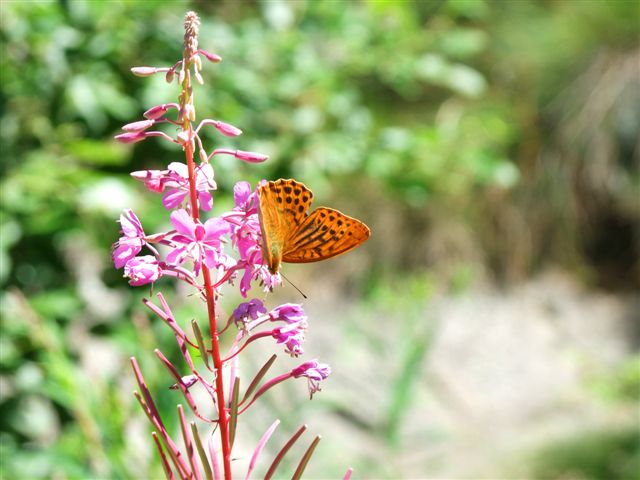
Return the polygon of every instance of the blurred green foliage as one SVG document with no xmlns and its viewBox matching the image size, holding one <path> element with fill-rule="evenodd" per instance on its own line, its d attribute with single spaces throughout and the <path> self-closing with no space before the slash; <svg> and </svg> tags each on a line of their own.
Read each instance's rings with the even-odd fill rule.
<svg viewBox="0 0 640 480">
<path fill-rule="evenodd" d="M 571 478 L 589 480 L 614 479 L 637 480 L 640 476 L 640 432 L 634 429 L 621 431 L 602 431 L 583 433 L 579 436 L 556 442 L 541 450 L 534 461 L 534 467 L 531 473 L 534 478 L 556 479 Z"/>
<path fill-rule="evenodd" d="M 240 126 L 246 133 L 237 140 L 208 139 L 218 145 L 269 153 L 271 160 L 258 168 L 222 158 L 215 168 L 222 195 L 227 195 L 236 180 L 293 176 L 309 183 L 319 197 L 342 196 L 374 227 L 369 267 L 378 276 L 400 269 L 440 268 L 453 290 L 465 287 L 478 270 L 508 278 L 529 273 L 547 262 L 562 260 L 598 284 L 620 279 L 628 284 L 638 270 L 637 254 L 632 254 L 632 227 L 637 220 L 639 96 L 626 76 L 638 46 L 638 2 L 363 1 L 359 2 L 252 2 L 102 2 L 62 1 L 1 3 L 0 110 L 1 161 L 0 279 L 3 283 L 1 341 L 2 469 L 7 478 L 131 478 L 160 475 L 154 459 L 147 473 L 139 470 L 153 454 L 148 445 L 134 445 L 127 429 L 147 429 L 132 398 L 121 395 L 133 389 L 125 358 L 133 352 L 174 348 L 168 330 L 134 313 L 144 292 L 133 292 L 110 267 L 109 248 L 117 236 L 116 217 L 124 207 L 135 208 L 149 232 L 167 222 L 158 198 L 146 193 L 127 176 L 132 169 L 159 168 L 176 159 L 176 151 L 157 141 L 123 147 L 110 140 L 122 124 L 136 120 L 150 106 L 175 100 L 176 89 L 161 78 L 139 79 L 128 73 L 133 65 L 171 65 L 181 54 L 182 16 L 191 7 L 202 15 L 200 46 L 223 55 L 222 65 L 205 67 L 206 85 L 195 90 L 199 116 L 213 116 Z M 407 346 L 383 433 L 392 444 L 412 387 L 409 373 L 428 352 L 428 332 L 419 332 Z M 166 392 L 163 373 L 141 359 L 152 388 L 158 385 L 159 403 L 171 412 L 175 399 Z M 617 87 L 615 98 L 603 107 L 590 87 L 601 81 Z M 463 225 L 461 236 L 450 238 L 431 234 L 454 221 Z M 570 129 L 584 118 L 597 118 L 597 135 L 585 128 Z M 374 306 L 394 301 L 384 290 L 371 293 Z M 410 300 L 396 307 L 412 318 Z M 93 356 L 106 362 L 96 376 Z M 418 244 L 442 246 L 433 250 L 406 247 Z M 194 316 L 198 311 L 186 303 L 183 314 Z M 611 228 L 621 241 L 611 246 Z M 391 226 L 378 219 L 395 218 Z"/>
</svg>

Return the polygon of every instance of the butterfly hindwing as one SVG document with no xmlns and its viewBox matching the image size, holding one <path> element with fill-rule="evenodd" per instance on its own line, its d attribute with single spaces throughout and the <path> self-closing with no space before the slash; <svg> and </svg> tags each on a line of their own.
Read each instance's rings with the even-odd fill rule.
<svg viewBox="0 0 640 480">
<path fill-rule="evenodd" d="M 334 209 L 323 207 L 319 207 L 310 214 L 284 241 L 282 261 L 293 263 L 302 263 L 318 261 L 344 253 L 356 247 L 366 240 L 370 234 L 369 228 L 361 222 Z"/>
</svg>

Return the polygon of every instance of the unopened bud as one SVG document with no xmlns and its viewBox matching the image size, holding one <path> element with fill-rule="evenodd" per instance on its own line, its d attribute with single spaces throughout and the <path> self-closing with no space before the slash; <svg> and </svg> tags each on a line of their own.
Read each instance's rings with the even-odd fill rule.
<svg viewBox="0 0 640 480">
<path fill-rule="evenodd" d="M 268 156 L 260 153 L 244 151 L 240 150 L 236 150 L 234 153 L 235 157 L 247 162 L 252 163 L 260 163 L 266 161 L 268 158 Z"/>
<path fill-rule="evenodd" d="M 129 132 L 123 134 L 117 135 L 113 138 L 122 143 L 127 144 L 136 143 L 145 139 L 147 134 L 144 132 Z"/>
<path fill-rule="evenodd" d="M 195 121 L 196 117 L 195 107 L 191 104 L 188 103 L 184 105 L 182 114 L 184 119 L 185 118 L 190 121 Z"/>
<path fill-rule="evenodd" d="M 223 59 L 218 55 L 214 54 L 205 50 L 198 50 L 199 53 L 203 55 L 210 61 L 216 63 L 220 62 Z"/>
<path fill-rule="evenodd" d="M 219 121 L 214 121 L 213 124 L 217 130 L 227 136 L 237 136 L 242 134 L 242 130 L 232 125 L 225 122 Z"/>
<path fill-rule="evenodd" d="M 201 71 L 202 69 L 202 63 L 200 57 L 196 55 L 196 56 L 193 57 L 193 63 L 196 70 L 197 71 Z"/>
<path fill-rule="evenodd" d="M 145 112 L 143 115 L 146 119 L 155 120 L 161 117 L 171 108 L 178 108 L 178 105 L 174 103 L 164 104 L 153 107 Z"/>
<path fill-rule="evenodd" d="M 129 132 L 140 132 L 145 130 L 149 128 L 154 125 L 155 121 L 153 120 L 144 120 L 140 121 L 127 124 L 122 127 L 122 130 Z"/>
<path fill-rule="evenodd" d="M 177 138 L 180 144 L 185 145 L 189 142 L 191 141 L 190 135 L 190 131 L 183 130 L 177 134 Z"/>
<path fill-rule="evenodd" d="M 156 73 L 158 69 L 155 67 L 142 66 L 140 67 L 134 67 L 129 70 L 135 75 L 141 77 L 145 77 L 150 76 Z"/>
</svg>

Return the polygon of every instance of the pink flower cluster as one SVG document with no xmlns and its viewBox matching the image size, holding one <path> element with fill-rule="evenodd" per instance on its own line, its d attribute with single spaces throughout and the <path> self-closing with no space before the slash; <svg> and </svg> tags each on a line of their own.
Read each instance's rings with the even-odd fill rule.
<svg viewBox="0 0 640 480">
<path fill-rule="evenodd" d="M 112 253 L 114 264 L 119 269 L 124 267 L 125 277 L 129 278 L 131 285 L 138 286 L 154 282 L 162 276 L 172 276 L 194 284 L 203 264 L 218 273 L 217 287 L 226 281 L 232 283 L 240 275 L 240 292 L 245 298 L 253 280 L 261 280 L 267 292 L 281 283 L 280 274 L 272 275 L 263 264 L 261 246 L 261 233 L 257 210 L 257 196 L 248 182 L 238 182 L 234 188 L 235 209 L 202 222 L 195 222 L 184 207 L 171 211 L 170 220 L 173 230 L 147 236 L 137 215 L 130 209 L 125 210 L 120 218 L 122 236 L 113 246 Z M 142 180 L 149 189 L 155 192 L 167 191 L 163 200 L 165 208 L 182 207 L 183 200 L 188 194 L 188 186 L 182 182 L 181 172 L 183 164 L 171 163 L 166 171 L 153 170 L 133 172 L 133 177 Z M 211 208 L 212 200 L 210 189 L 215 187 L 210 165 L 204 164 L 202 168 L 198 167 L 198 197 L 203 209 Z M 225 252 L 225 244 L 238 251 L 237 259 Z M 188 261 L 193 264 L 193 273 L 179 267 Z M 137 256 L 145 245 L 152 254 Z M 164 257 L 156 247 L 158 244 L 166 247 Z"/>
<path fill-rule="evenodd" d="M 215 274 L 214 287 L 219 290 L 224 283 L 234 284 L 239 278 L 239 292 L 246 298 L 254 281 L 260 282 L 266 293 L 282 283 L 279 274 L 272 275 L 263 262 L 261 245 L 262 237 L 258 213 L 258 190 L 245 181 L 238 181 L 233 188 L 234 208 L 204 221 L 195 221 L 189 212 L 190 186 L 187 165 L 174 161 L 164 170 L 133 171 L 132 177 L 142 182 L 151 192 L 163 194 L 162 204 L 170 213 L 171 230 L 150 235 L 146 234 L 138 217 L 131 209 L 127 209 L 120 215 L 121 236 L 112 248 L 112 256 L 116 269 L 124 268 L 124 275 L 133 287 L 153 283 L 162 277 L 172 277 L 186 282 L 203 292 L 204 286 L 198 281 L 203 264 Z M 268 336 L 284 346 L 287 354 L 297 357 L 304 353 L 302 346 L 308 325 L 306 316 L 300 305 L 284 304 L 268 312 L 260 300 L 255 299 L 239 305 L 233 315 L 236 323 L 242 326 L 235 343 L 236 354 L 257 339 Z M 213 209 L 212 192 L 217 186 L 209 159 L 218 153 L 227 153 L 248 161 L 262 161 L 267 157 L 256 153 L 235 150 L 217 149 L 202 162 L 194 170 L 198 207 L 205 212 Z M 163 114 L 176 107 L 176 103 L 156 106 L 144 114 L 149 120 L 125 126 L 126 131 L 142 132 L 156 121 L 167 121 Z M 226 135 L 238 135 L 240 130 L 226 123 L 205 119 L 196 132 L 203 126 L 212 125 Z M 256 334 L 256 329 L 266 322 L 281 322 L 285 324 Z M 317 380 L 310 380 L 310 392 L 318 391 Z M 330 371 L 328 367 L 321 369 L 327 376 Z M 124 134 L 117 137 L 122 142 Z M 145 247 L 149 251 L 140 254 Z"/>
<path fill-rule="evenodd" d="M 171 388 L 180 392 L 196 418 L 203 422 L 216 425 L 209 437 L 207 458 L 194 421 L 189 429 L 181 404 L 178 409 L 185 445 L 185 454 L 174 442 L 164 424 L 135 357 L 131 361 L 139 388 L 136 397 L 154 428 L 153 435 L 167 478 L 222 478 L 217 458 L 222 458 L 225 479 L 231 479 L 233 442 L 238 418 L 266 391 L 291 378 L 307 377 L 310 396 L 321 389 L 319 383 L 331 373 L 329 366 L 312 360 L 271 378 L 265 377 L 275 360 L 275 355 L 268 360 L 240 394 L 239 355 L 252 343 L 264 338 L 272 339 L 294 358 L 302 355 L 308 319 L 301 305 L 287 303 L 268 310 L 260 299 L 252 299 L 238 305 L 225 327 L 220 329 L 217 301 L 224 286 L 236 284 L 242 297 L 246 298 L 258 282 L 267 293 L 282 283 L 280 275 L 270 273 L 263 260 L 257 188 L 242 180 L 233 186 L 234 205 L 231 210 L 211 215 L 215 207 L 212 193 L 217 187 L 212 164 L 218 155 L 230 155 L 249 163 L 264 162 L 268 156 L 259 153 L 229 148 L 206 148 L 200 133 L 208 127 L 226 138 L 242 135 L 241 129 L 220 120 L 204 119 L 195 127 L 196 114 L 191 78 L 203 83 L 201 72 L 203 59 L 216 63 L 222 58 L 197 47 L 199 19 L 193 11 L 185 15 L 185 36 L 183 58 L 171 67 L 137 67 L 131 70 L 140 77 L 163 73 L 168 82 L 177 81 L 181 89 L 178 103 L 168 103 L 155 106 L 146 111 L 143 119 L 123 126 L 123 133 L 115 137 L 120 143 L 133 144 L 151 137 L 158 137 L 179 146 L 184 151 L 186 163 L 172 162 L 165 169 L 136 171 L 130 174 L 152 192 L 162 194 L 162 204 L 168 212 L 170 230 L 148 234 L 132 209 L 123 210 L 119 220 L 121 236 L 111 249 L 115 269 L 122 269 L 131 286 L 150 285 L 166 276 L 185 282 L 199 294 L 207 311 L 209 336 L 206 340 L 198 321 L 191 322 L 192 337 L 174 316 L 163 295 L 158 292 L 159 306 L 144 298 L 143 303 L 171 329 L 185 364 L 176 367 L 159 349 L 155 354 L 174 379 Z M 226 357 L 221 352 L 220 336 L 233 324 L 239 328 Z M 277 425 L 277 420 L 260 439 L 245 477 L 250 478 L 257 458 Z M 211 404 L 202 409 L 190 391 L 197 387 L 210 397 Z M 174 137 L 154 127 L 163 123 L 173 125 L 178 133 Z M 301 473 L 319 438 L 318 436 L 297 467 Z M 203 364 L 197 369 L 191 353 L 195 350 Z M 303 432 L 301 428 L 287 444 L 292 445 Z M 282 457 L 276 457 L 271 467 L 275 469 Z M 213 444 L 216 435 L 219 439 L 220 449 Z M 209 212 L 209 218 L 201 218 L 201 212 Z M 197 442 L 194 449 L 191 433 Z M 206 474 L 201 476 L 199 464 Z"/>
</svg>

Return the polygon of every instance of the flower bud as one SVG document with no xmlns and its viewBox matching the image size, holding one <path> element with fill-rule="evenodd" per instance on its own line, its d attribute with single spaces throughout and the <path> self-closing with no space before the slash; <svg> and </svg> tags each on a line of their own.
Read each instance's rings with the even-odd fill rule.
<svg viewBox="0 0 640 480">
<path fill-rule="evenodd" d="M 132 143 L 136 143 L 145 139 L 147 134 L 144 132 L 129 132 L 123 134 L 117 135 L 113 138 L 121 143 L 128 144 Z"/>
<path fill-rule="evenodd" d="M 201 71 L 202 69 L 202 64 L 201 60 L 199 56 L 194 56 L 193 59 L 193 63 L 196 70 L 197 71 Z"/>
<path fill-rule="evenodd" d="M 218 55 L 214 54 L 205 50 L 198 50 L 199 53 L 203 55 L 210 61 L 216 63 L 220 62 L 223 59 Z"/>
<path fill-rule="evenodd" d="M 155 124 L 155 120 L 143 120 L 141 121 L 135 122 L 127 124 L 122 127 L 122 130 L 129 132 L 140 132 L 145 130 L 149 128 Z"/>
<path fill-rule="evenodd" d="M 153 74 L 157 73 L 158 69 L 155 67 L 142 66 L 140 67 L 134 67 L 129 70 L 135 75 L 141 77 L 145 77 L 153 75 Z"/>
<path fill-rule="evenodd" d="M 149 120 L 154 120 L 158 119 L 164 115 L 169 109 L 174 108 L 178 108 L 178 105 L 175 103 L 171 103 L 165 104 L 155 106 L 148 110 L 142 115 Z"/>
<path fill-rule="evenodd" d="M 191 140 L 190 137 L 189 131 L 182 131 L 177 134 L 177 138 L 180 144 L 184 145 L 188 143 Z"/>
<path fill-rule="evenodd" d="M 235 157 L 247 162 L 252 163 L 260 163 L 266 161 L 269 157 L 266 155 L 254 152 L 245 151 L 237 150 L 233 153 Z"/>
<path fill-rule="evenodd" d="M 213 121 L 213 124 L 216 129 L 226 136 L 237 136 L 242 134 L 242 130 L 232 125 L 225 122 L 219 121 Z"/>
</svg>

